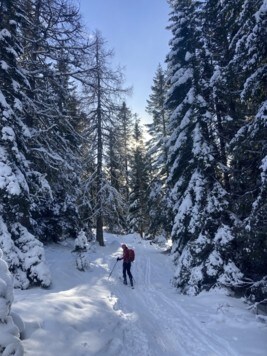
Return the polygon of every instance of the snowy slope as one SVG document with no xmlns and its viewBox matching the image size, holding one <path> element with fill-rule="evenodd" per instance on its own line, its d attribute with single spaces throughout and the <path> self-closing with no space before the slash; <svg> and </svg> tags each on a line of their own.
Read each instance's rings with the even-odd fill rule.
<svg viewBox="0 0 267 356">
<path fill-rule="evenodd" d="M 23 344 L 26 356 L 54 356 L 58 355 L 75 356 L 112 356 L 163 356 L 267 356 L 267 325 L 246 309 L 246 305 L 239 300 L 228 297 L 221 293 L 206 293 L 196 297 L 180 296 L 172 287 L 169 282 L 173 274 L 170 258 L 159 249 L 140 239 L 135 235 L 129 235 L 124 237 L 106 234 L 106 247 L 96 247 L 95 251 L 89 252 L 90 268 L 87 272 L 79 272 L 75 267 L 75 254 L 70 251 L 74 248 L 71 241 L 64 246 L 54 245 L 46 248 L 46 257 L 51 269 L 53 284 L 49 290 L 35 288 L 25 291 L 16 290 L 13 310 L 21 316 L 25 323 Z M 121 252 L 120 246 L 122 242 L 134 247 L 136 252 L 136 261 L 133 265 L 132 271 L 135 279 L 135 290 L 123 285 L 120 279 L 122 264 L 121 260 L 116 264 L 112 276 L 108 278 L 110 272 Z"/>
</svg>

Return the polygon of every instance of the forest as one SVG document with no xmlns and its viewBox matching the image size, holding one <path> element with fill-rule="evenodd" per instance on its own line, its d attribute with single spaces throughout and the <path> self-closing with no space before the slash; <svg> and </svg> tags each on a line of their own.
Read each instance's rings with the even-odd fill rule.
<svg viewBox="0 0 267 356">
<path fill-rule="evenodd" d="M 171 37 L 165 65 L 159 64 L 151 86 L 151 94 L 147 100 L 147 111 L 153 120 L 144 127 L 138 115 L 130 110 L 127 104 L 127 96 L 132 88 L 124 88 L 124 75 L 121 69 L 112 66 L 112 53 L 100 31 L 88 34 L 78 7 L 72 0 L 0 0 L 0 225 L 1 275 L 7 273 L 6 265 L 13 276 L 15 288 L 26 289 L 33 285 L 50 286 L 49 268 L 44 263 L 44 245 L 85 235 L 88 241 L 96 240 L 104 249 L 103 231 L 124 234 L 135 231 L 143 238 L 156 242 L 159 237 L 172 240 L 171 253 L 175 267 L 173 285 L 182 293 L 194 295 L 217 286 L 225 287 L 253 303 L 266 305 L 267 297 L 267 25 L 267 0 L 168 0 L 170 11 L 168 27 Z M 4 323 L 6 314 L 0 320 Z"/>
</svg>

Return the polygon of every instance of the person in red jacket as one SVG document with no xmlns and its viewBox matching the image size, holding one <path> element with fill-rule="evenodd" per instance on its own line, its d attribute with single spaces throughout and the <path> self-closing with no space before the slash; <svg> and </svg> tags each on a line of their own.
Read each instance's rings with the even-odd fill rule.
<svg viewBox="0 0 267 356">
<path fill-rule="evenodd" d="M 131 263 L 129 254 L 129 250 L 127 246 L 128 245 L 122 244 L 121 246 L 123 250 L 123 256 L 116 259 L 118 260 L 116 261 L 123 260 L 123 283 L 127 285 L 127 278 L 126 273 L 128 274 L 131 286 L 133 287 L 133 277 L 131 273 Z"/>
</svg>

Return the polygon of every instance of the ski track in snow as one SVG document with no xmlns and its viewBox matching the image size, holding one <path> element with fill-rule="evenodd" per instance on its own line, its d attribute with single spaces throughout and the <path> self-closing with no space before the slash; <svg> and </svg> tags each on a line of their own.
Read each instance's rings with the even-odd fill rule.
<svg viewBox="0 0 267 356">
<path fill-rule="evenodd" d="M 47 259 L 52 272 L 53 284 L 49 290 L 34 288 L 27 291 L 16 291 L 15 311 L 24 319 L 26 326 L 23 342 L 26 356 L 55 356 L 59 355 L 70 356 L 265 356 L 264 348 L 266 344 L 263 337 L 266 327 L 257 335 L 257 341 L 249 340 L 248 331 L 260 327 L 249 313 L 244 315 L 243 309 L 232 309 L 229 313 L 230 303 L 227 299 L 216 296 L 209 305 L 209 295 L 199 299 L 181 296 L 171 285 L 170 280 L 173 275 L 173 266 L 168 256 L 161 253 L 161 249 L 150 245 L 148 241 L 142 241 L 135 235 L 129 235 L 124 237 L 107 234 L 106 247 L 97 247 L 95 251 L 89 252 L 90 270 L 85 272 L 78 271 L 75 266 L 75 254 L 71 254 L 72 245 L 47 247 Z M 132 266 L 135 288 L 122 284 L 122 261 L 117 263 L 110 279 L 109 274 L 116 262 L 116 257 L 122 254 L 120 245 L 123 241 L 136 250 L 136 260 Z M 237 334 L 226 334 L 228 321 Z M 235 348 L 238 337 L 244 341 Z M 254 348 L 258 340 L 261 344 L 260 348 Z"/>
<path fill-rule="evenodd" d="M 157 278 L 160 274 L 160 269 L 165 267 L 163 262 L 159 268 L 152 266 L 150 257 L 140 249 L 136 248 L 136 253 L 137 257 L 136 268 L 133 268 L 134 277 L 138 282 L 134 291 L 128 290 L 126 286 L 122 285 L 117 286 L 113 295 L 118 299 L 113 309 L 118 309 L 121 317 L 127 320 L 127 333 L 123 336 L 126 349 L 116 353 L 121 356 L 134 354 L 148 356 L 152 355 L 156 356 L 166 355 L 171 356 L 183 356 L 187 355 L 194 356 L 239 356 L 230 346 L 226 344 L 225 340 L 210 334 L 205 328 L 174 301 L 166 296 L 164 290 L 171 289 L 167 281 L 165 286 L 159 286 L 155 288 Z M 142 349 L 136 349 L 136 345 L 142 345 Z M 132 342 L 133 346 L 130 344 L 128 351 L 129 338 Z M 158 259 L 165 259 L 159 253 Z M 153 354 L 151 354 L 149 350 L 153 350 Z M 151 282 L 154 278 L 155 283 Z M 164 280 L 164 277 L 158 280 Z M 133 348 L 136 352 L 132 352 Z"/>
</svg>

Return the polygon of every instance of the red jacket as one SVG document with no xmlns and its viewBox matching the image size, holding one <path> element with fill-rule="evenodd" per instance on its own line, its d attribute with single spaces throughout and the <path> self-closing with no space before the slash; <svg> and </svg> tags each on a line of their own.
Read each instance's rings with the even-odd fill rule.
<svg viewBox="0 0 267 356">
<path fill-rule="evenodd" d="M 120 259 L 120 260 L 124 259 L 122 260 L 127 263 L 131 262 L 129 258 L 129 250 L 126 246 L 123 251 L 123 255 Z"/>
</svg>

